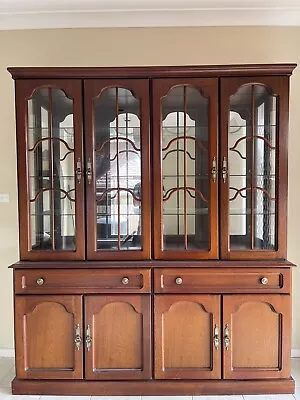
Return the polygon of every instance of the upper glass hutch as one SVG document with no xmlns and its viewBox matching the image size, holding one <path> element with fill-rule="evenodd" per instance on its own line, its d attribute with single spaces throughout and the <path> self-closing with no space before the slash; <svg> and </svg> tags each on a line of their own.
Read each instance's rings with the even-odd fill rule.
<svg viewBox="0 0 300 400">
<path fill-rule="evenodd" d="M 282 259 L 286 258 L 287 180 L 288 75 L 277 76 L 221 77 L 217 75 L 209 77 L 164 77 L 125 79 L 112 78 L 108 79 L 19 79 L 16 83 L 19 192 L 20 212 L 20 251 L 22 260 L 147 260 Z"/>
</svg>

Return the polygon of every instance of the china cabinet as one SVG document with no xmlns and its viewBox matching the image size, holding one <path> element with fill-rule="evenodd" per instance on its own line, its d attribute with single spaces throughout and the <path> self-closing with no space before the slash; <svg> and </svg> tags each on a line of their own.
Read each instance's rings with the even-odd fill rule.
<svg viewBox="0 0 300 400">
<path fill-rule="evenodd" d="M 14 264 L 16 375 L 12 385 L 13 394 L 100 395 L 170 395 L 294 393 L 294 382 L 290 374 L 291 296 L 291 276 L 293 264 L 287 261 L 287 156 L 289 81 L 295 64 L 216 66 L 99 68 L 69 68 L 17 67 L 8 69 L 15 80 L 19 201 L 20 261 Z"/>
</svg>

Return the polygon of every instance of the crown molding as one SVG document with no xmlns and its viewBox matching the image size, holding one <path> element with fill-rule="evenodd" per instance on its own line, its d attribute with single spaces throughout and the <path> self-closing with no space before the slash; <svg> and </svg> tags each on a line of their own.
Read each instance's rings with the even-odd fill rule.
<svg viewBox="0 0 300 400">
<path fill-rule="evenodd" d="M 9 67 L 7 68 L 14 79 L 25 79 L 29 78 L 33 79 L 58 78 L 102 78 L 109 79 L 116 78 L 118 79 L 131 77 L 132 78 L 143 78 L 182 77 L 186 77 L 186 75 L 198 77 L 241 76 L 260 76 L 291 75 L 297 64 L 277 64 L 245 64 L 217 65 L 205 65 L 197 66 L 193 65 L 183 66 L 166 66 L 114 67 Z"/>
<path fill-rule="evenodd" d="M 102 28 L 125 27 L 175 27 L 220 26 L 300 26 L 300 7 L 292 7 L 286 8 L 282 7 L 280 8 L 256 8 L 240 9 L 234 8 L 228 9 L 190 9 L 130 10 L 88 10 L 33 12 L 0 12 L 0 30 L 41 29 L 68 28 Z"/>
</svg>

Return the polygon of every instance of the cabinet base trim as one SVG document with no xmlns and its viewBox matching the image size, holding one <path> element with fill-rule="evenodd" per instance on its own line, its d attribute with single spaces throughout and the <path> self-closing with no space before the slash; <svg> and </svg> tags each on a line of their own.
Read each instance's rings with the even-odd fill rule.
<svg viewBox="0 0 300 400">
<path fill-rule="evenodd" d="M 268 380 L 195 380 L 191 381 L 181 380 L 161 380 L 139 381 L 93 381 L 63 380 L 59 381 L 47 380 L 20 380 L 16 378 L 12 381 L 12 394 L 17 395 L 120 395 L 221 395 L 263 394 L 287 394 L 294 393 L 295 385 L 293 378 L 286 379 Z"/>
</svg>

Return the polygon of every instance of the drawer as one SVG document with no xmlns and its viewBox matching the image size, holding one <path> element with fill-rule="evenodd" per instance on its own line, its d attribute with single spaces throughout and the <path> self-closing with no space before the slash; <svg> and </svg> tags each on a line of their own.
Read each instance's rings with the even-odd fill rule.
<svg viewBox="0 0 300 400">
<path fill-rule="evenodd" d="M 177 269 L 164 268 L 155 270 L 154 278 L 155 293 L 241 293 L 246 292 L 251 293 L 268 292 L 289 293 L 291 288 L 291 272 L 289 268 L 283 269 L 255 269 L 251 268 L 213 269 Z"/>
<path fill-rule="evenodd" d="M 48 269 L 40 270 L 14 270 L 15 294 L 33 294 L 80 293 L 146 293 L 150 292 L 150 269 L 117 269 L 113 270 L 101 269 L 72 269 L 62 269 L 52 270 Z"/>
</svg>

